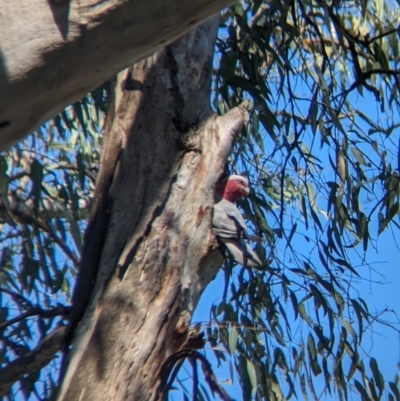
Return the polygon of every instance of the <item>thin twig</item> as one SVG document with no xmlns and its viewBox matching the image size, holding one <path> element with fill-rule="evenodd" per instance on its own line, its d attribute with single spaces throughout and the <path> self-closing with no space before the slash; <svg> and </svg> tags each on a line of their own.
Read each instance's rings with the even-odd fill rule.
<svg viewBox="0 0 400 401">
<path fill-rule="evenodd" d="M 196 358 L 190 358 L 190 362 L 192 366 L 193 372 L 192 379 L 193 377 L 192 396 L 193 401 L 197 401 L 198 397 L 198 376 L 197 363 Z"/>
<path fill-rule="evenodd" d="M 0 323 L 0 331 L 24 319 L 29 317 L 38 315 L 44 318 L 50 318 L 55 317 L 61 315 L 69 315 L 70 307 L 59 306 L 53 309 L 47 310 L 36 307 L 27 311 L 16 317 L 7 321 Z"/>
<path fill-rule="evenodd" d="M 364 41 L 365 42 L 360 42 L 362 43 L 367 47 L 373 42 L 391 34 L 400 32 L 399 31 L 399 28 L 393 28 L 379 34 L 370 38 L 366 37 Z"/>
<path fill-rule="evenodd" d="M 166 385 L 169 376 L 176 363 L 182 359 L 191 358 L 195 359 L 200 361 L 205 379 L 210 388 L 212 392 L 218 394 L 218 395 L 222 401 L 233 401 L 231 397 L 227 393 L 218 383 L 217 379 L 212 369 L 210 362 L 201 354 L 197 351 L 189 348 L 185 348 L 176 352 L 168 357 L 164 362 L 160 370 L 161 381 L 156 392 L 156 397 L 153 399 L 164 399 L 160 396 L 167 390 Z"/>
<path fill-rule="evenodd" d="M 32 216 L 17 210 L 13 209 L 7 208 L 9 214 L 17 218 L 21 219 L 28 224 L 32 224 L 35 225 L 43 231 L 47 233 L 51 239 L 55 242 L 69 259 L 77 266 L 79 259 L 75 254 L 66 244 L 62 239 L 58 237 L 50 226 L 46 224 L 39 221 Z"/>
<path fill-rule="evenodd" d="M 4 368 L 0 369 L 0 397 L 6 395 L 10 390 L 13 384 L 25 375 L 42 368 L 52 361 L 55 355 L 60 349 L 65 332 L 65 327 L 59 327 L 45 337 L 34 350 L 7 364 Z"/>
<path fill-rule="evenodd" d="M 26 298 L 20 294 L 6 288 L 0 287 L 0 293 L 3 292 L 9 295 L 13 298 L 27 305 L 30 305 L 32 308 L 32 303 Z"/>
</svg>

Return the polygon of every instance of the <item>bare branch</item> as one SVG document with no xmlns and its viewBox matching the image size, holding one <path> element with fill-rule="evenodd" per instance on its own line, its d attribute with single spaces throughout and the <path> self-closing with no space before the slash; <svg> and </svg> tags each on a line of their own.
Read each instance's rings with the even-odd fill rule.
<svg viewBox="0 0 400 401">
<path fill-rule="evenodd" d="M 52 361 L 55 354 L 60 350 L 61 344 L 65 331 L 65 327 L 59 327 L 45 337 L 43 339 L 35 349 L 27 354 L 16 359 L 0 370 L 0 397 L 1 397 L 7 394 L 13 384 L 25 375 L 42 368 Z"/>
<path fill-rule="evenodd" d="M 171 371 L 175 365 L 179 360 L 189 358 L 194 364 L 196 359 L 201 362 L 203 372 L 205 376 L 205 379 L 210 388 L 212 392 L 217 394 L 224 401 L 232 401 L 231 397 L 227 393 L 219 384 L 213 371 L 210 362 L 201 354 L 199 352 L 192 349 L 185 348 L 176 352 L 168 357 L 161 368 L 161 376 L 163 379 L 158 389 L 158 394 L 161 395 L 165 389 L 165 384 Z"/>
<path fill-rule="evenodd" d="M 31 302 L 26 298 L 20 294 L 6 288 L 2 288 L 1 287 L 0 292 L 3 292 L 9 295 L 15 300 L 18 302 L 21 302 L 26 305 L 33 307 Z"/>
<path fill-rule="evenodd" d="M 0 323 L 0 330 L 3 330 L 8 327 L 26 318 L 38 315 L 44 318 L 50 318 L 62 315 L 68 315 L 71 307 L 60 306 L 53 309 L 48 310 L 42 309 L 38 307 L 31 309 L 12 319 L 4 322 Z"/>
<path fill-rule="evenodd" d="M 193 372 L 192 377 L 193 377 L 192 396 L 192 400 L 195 401 L 198 399 L 198 377 L 197 362 L 196 358 L 191 358 L 189 359 L 192 366 Z"/>
<path fill-rule="evenodd" d="M 50 226 L 40 221 L 32 216 L 15 209 L 7 207 L 5 209 L 7 210 L 11 217 L 15 217 L 22 220 L 28 224 L 32 224 L 36 226 L 48 234 L 51 239 L 57 244 L 64 253 L 75 265 L 79 262 L 79 258 L 75 254 L 66 244 L 62 239 L 58 237 Z"/>
<path fill-rule="evenodd" d="M 365 72 L 361 72 L 358 76 L 357 80 L 352 83 L 349 88 L 339 95 L 335 97 L 343 96 L 345 97 L 351 92 L 359 86 L 364 85 L 368 89 L 375 94 L 376 98 L 379 99 L 379 91 L 375 88 L 365 82 L 373 75 L 382 74 L 391 75 L 397 77 L 400 75 L 400 70 L 377 69 L 373 69 Z"/>
<path fill-rule="evenodd" d="M 365 46 L 368 46 L 375 41 L 380 39 L 384 37 L 394 33 L 398 33 L 400 30 L 400 28 L 398 27 L 396 28 L 390 29 L 377 35 L 370 38 L 368 37 L 365 38 Z"/>
</svg>

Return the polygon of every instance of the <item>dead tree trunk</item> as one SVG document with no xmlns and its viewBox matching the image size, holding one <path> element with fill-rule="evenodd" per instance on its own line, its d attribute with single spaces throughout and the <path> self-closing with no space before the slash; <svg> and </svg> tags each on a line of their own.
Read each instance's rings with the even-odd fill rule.
<svg viewBox="0 0 400 401">
<path fill-rule="evenodd" d="M 218 19 L 214 18 L 175 43 L 120 74 L 115 85 L 115 99 L 103 146 L 103 155 L 92 220 L 86 236 L 81 269 L 96 271 L 96 281 L 90 303 L 78 328 L 59 400 L 160 400 L 162 391 L 163 364 L 167 358 L 185 346 L 192 314 L 203 291 L 216 274 L 223 261 L 222 253 L 214 246 L 211 231 L 212 207 L 214 203 L 214 187 L 222 172 L 234 138 L 241 129 L 247 114 L 244 106 L 232 110 L 223 117 L 218 117 L 211 112 L 209 105 L 212 62 Z"/>
</svg>

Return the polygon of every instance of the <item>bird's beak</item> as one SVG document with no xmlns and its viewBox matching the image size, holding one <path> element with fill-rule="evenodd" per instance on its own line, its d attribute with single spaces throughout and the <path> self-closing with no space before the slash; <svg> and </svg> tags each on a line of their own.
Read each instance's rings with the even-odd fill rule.
<svg viewBox="0 0 400 401">
<path fill-rule="evenodd" d="M 246 187 L 244 187 L 245 196 L 248 196 L 250 193 L 250 189 L 247 185 Z"/>
</svg>

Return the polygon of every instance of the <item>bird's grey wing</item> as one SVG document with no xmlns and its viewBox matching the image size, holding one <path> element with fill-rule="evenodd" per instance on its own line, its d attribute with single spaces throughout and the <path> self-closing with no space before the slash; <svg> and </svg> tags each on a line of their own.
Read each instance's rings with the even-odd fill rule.
<svg viewBox="0 0 400 401">
<path fill-rule="evenodd" d="M 264 265 L 258 256 L 244 239 L 247 236 L 246 231 L 247 228 L 243 218 L 236 206 L 232 203 L 223 199 L 223 200 L 214 205 L 213 212 L 212 230 L 214 235 L 217 235 L 224 243 L 237 262 L 243 266 L 251 266 L 256 268 L 260 268 Z"/>
<path fill-rule="evenodd" d="M 236 221 L 243 230 L 246 234 L 247 232 L 247 226 L 244 220 L 242 215 L 236 205 L 231 202 L 224 200 L 224 208 L 227 215 L 232 218 L 236 220 Z"/>
<path fill-rule="evenodd" d="M 249 240 L 257 242 L 261 242 L 262 240 L 259 236 L 249 235 L 247 231 L 247 226 L 244 220 L 242 215 L 237 207 L 233 204 L 229 202 L 226 202 L 231 204 L 233 206 L 228 206 L 225 210 L 228 216 L 235 220 L 243 230 L 243 233 L 241 237 Z"/>
<path fill-rule="evenodd" d="M 234 204 L 230 202 L 223 199 L 213 206 L 213 213 L 212 230 L 213 234 L 223 238 L 244 238 L 246 235 L 246 226 L 244 221 L 239 211 Z"/>
</svg>

